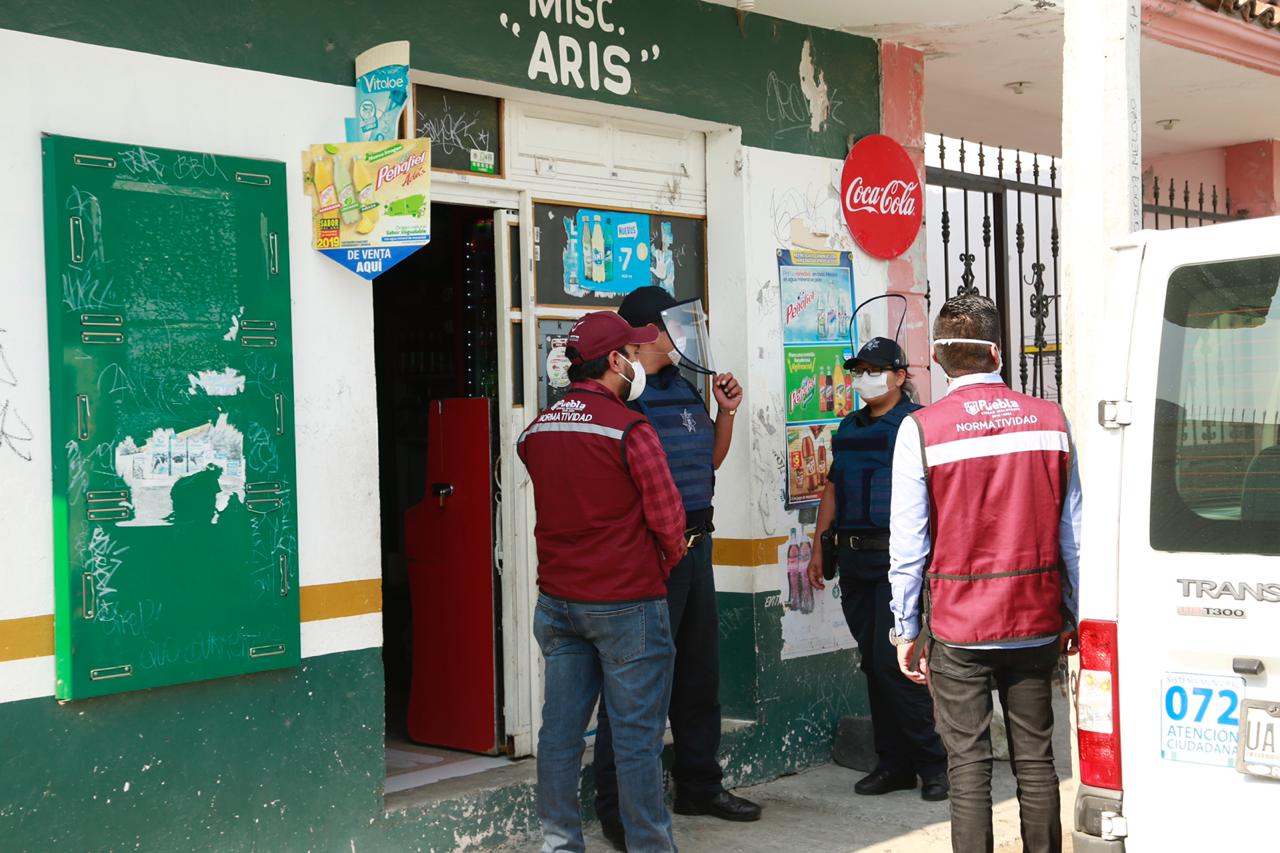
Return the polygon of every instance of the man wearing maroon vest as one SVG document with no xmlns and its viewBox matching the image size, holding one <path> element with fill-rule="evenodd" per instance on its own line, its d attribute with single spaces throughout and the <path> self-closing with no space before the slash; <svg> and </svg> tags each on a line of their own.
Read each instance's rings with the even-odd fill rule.
<svg viewBox="0 0 1280 853">
<path fill-rule="evenodd" d="M 646 374 L 638 359 L 638 345 L 653 343 L 660 334 L 654 325 L 635 329 L 612 311 L 589 313 L 571 329 L 567 342 L 571 388 L 562 399 L 541 413 L 519 438 L 517 449 L 531 476 L 535 493 L 539 596 L 532 626 L 545 660 L 545 690 L 537 760 L 539 813 L 544 833 L 543 853 L 584 850 L 578 795 L 585 731 L 602 690 L 611 718 L 622 824 L 632 850 L 675 851 L 670 815 L 664 801 L 661 757 L 675 653 L 666 598 L 668 573 L 685 554 L 685 512 L 657 434 L 645 417 L 622 403 L 640 397 Z"/>
<path fill-rule="evenodd" d="M 934 699 L 937 731 L 947 749 L 953 850 L 968 853 L 993 849 L 991 802 L 991 679 L 995 682 L 1005 712 L 1013 767 L 1017 777 L 1023 844 L 1028 853 L 1056 853 L 1061 850 L 1058 783 L 1052 749 L 1051 679 L 1062 652 L 1070 653 L 1075 630 L 1080 518 L 1080 488 L 1068 426 L 1060 405 L 1011 391 L 1001 377 L 1000 320 L 993 301 L 970 294 L 947 300 L 934 324 L 934 358 L 948 375 L 949 388 L 942 400 L 911 415 L 899 431 L 893 459 L 890 558 L 895 628 L 891 634 L 903 673 L 917 683 L 928 683 Z"/>
</svg>

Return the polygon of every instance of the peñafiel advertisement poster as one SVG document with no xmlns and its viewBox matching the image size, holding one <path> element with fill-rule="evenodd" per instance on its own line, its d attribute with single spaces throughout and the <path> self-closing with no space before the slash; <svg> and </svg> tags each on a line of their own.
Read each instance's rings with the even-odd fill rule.
<svg viewBox="0 0 1280 853">
<path fill-rule="evenodd" d="M 431 241 L 430 190 L 431 144 L 429 139 L 313 145 L 303 155 L 304 187 L 312 200 L 314 248 L 366 279 L 373 279 Z"/>
<path fill-rule="evenodd" d="M 779 277 L 783 318 L 783 346 L 787 458 L 788 462 L 787 503 L 789 508 L 819 501 L 832 459 L 831 438 L 841 419 L 858 407 L 852 375 L 844 370 L 843 364 L 853 353 L 849 333 L 855 296 L 852 257 L 846 252 L 794 250 L 778 250 Z"/>
</svg>

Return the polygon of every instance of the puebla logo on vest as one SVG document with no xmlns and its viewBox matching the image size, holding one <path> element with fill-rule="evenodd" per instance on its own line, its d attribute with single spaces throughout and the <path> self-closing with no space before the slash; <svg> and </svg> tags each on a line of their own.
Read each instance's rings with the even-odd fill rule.
<svg viewBox="0 0 1280 853">
<path fill-rule="evenodd" d="M 1010 414 L 1021 410 L 1020 404 L 1016 401 L 1005 398 L 994 400 L 981 400 L 965 401 L 964 406 L 967 413 L 972 416 L 976 416 L 980 414 Z"/>
<path fill-rule="evenodd" d="M 1022 407 L 1018 401 L 1006 398 L 992 400 L 975 400 L 965 401 L 963 405 L 966 413 L 976 420 L 962 421 L 956 424 L 956 431 L 962 433 L 987 431 L 1012 427 L 1039 424 L 1039 418 L 1033 414 L 1022 414 Z"/>
<path fill-rule="evenodd" d="M 697 424 L 695 419 L 687 408 L 681 412 L 681 420 L 682 424 L 689 433 L 697 433 Z"/>
<path fill-rule="evenodd" d="M 562 399 L 551 406 L 546 413 L 541 417 L 544 422 L 589 422 L 593 420 L 593 415 L 584 412 L 586 404 L 580 400 Z"/>
</svg>

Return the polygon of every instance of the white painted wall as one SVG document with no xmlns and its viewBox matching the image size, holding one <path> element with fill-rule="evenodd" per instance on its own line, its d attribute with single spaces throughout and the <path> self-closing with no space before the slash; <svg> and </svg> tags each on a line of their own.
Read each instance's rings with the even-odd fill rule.
<svg viewBox="0 0 1280 853">
<path fill-rule="evenodd" d="M 777 252 L 779 248 L 826 248 L 853 251 L 856 301 L 886 293 L 888 286 L 888 262 L 873 258 L 856 247 L 843 221 L 837 185 L 841 161 L 743 147 L 717 133 L 708 138 L 708 206 L 710 243 L 711 311 L 717 363 L 742 378 L 746 390 L 743 412 L 749 420 L 738 425 L 734 449 L 718 476 L 716 508 L 717 533 L 726 537 L 758 539 L 783 535 L 798 525 L 797 512 L 784 510 L 785 465 L 784 388 Z M 749 590 L 728 586 L 744 582 L 717 568 L 717 588 L 759 592 L 778 590 L 779 573 L 764 567 L 751 571 Z M 862 337 L 887 333 L 886 303 L 882 300 L 858 318 Z"/>
<path fill-rule="evenodd" d="M 371 297 L 369 284 L 310 249 L 310 207 L 302 190 L 298 156 L 306 144 L 343 139 L 342 119 L 352 111 L 352 88 L 183 61 L 0 30 L 0 68 L 9 90 L 0 127 L 0 255 L 5 261 L 0 281 L 0 411 L 8 404 L 7 433 L 32 436 L 0 451 L 0 620 L 48 614 L 53 611 L 50 427 L 40 146 L 41 132 L 284 161 L 288 168 L 297 437 L 300 580 L 303 586 L 380 577 L 379 505 Z M 380 614 L 306 624 L 303 633 L 304 655 L 381 645 Z M 52 658 L 0 663 L 0 701 L 53 694 Z M 6 362 L 17 382 L 7 381 Z"/>
</svg>

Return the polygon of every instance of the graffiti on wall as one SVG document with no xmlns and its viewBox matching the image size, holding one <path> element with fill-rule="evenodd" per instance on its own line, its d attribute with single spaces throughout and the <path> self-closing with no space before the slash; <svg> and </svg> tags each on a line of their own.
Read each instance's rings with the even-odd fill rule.
<svg viewBox="0 0 1280 853">
<path fill-rule="evenodd" d="M 5 330 L 0 327 L 0 456 L 12 455 L 25 462 L 32 461 L 32 446 L 34 434 L 18 409 L 17 405 L 11 394 L 19 385 L 18 377 L 13 368 L 5 349 Z"/>
</svg>

